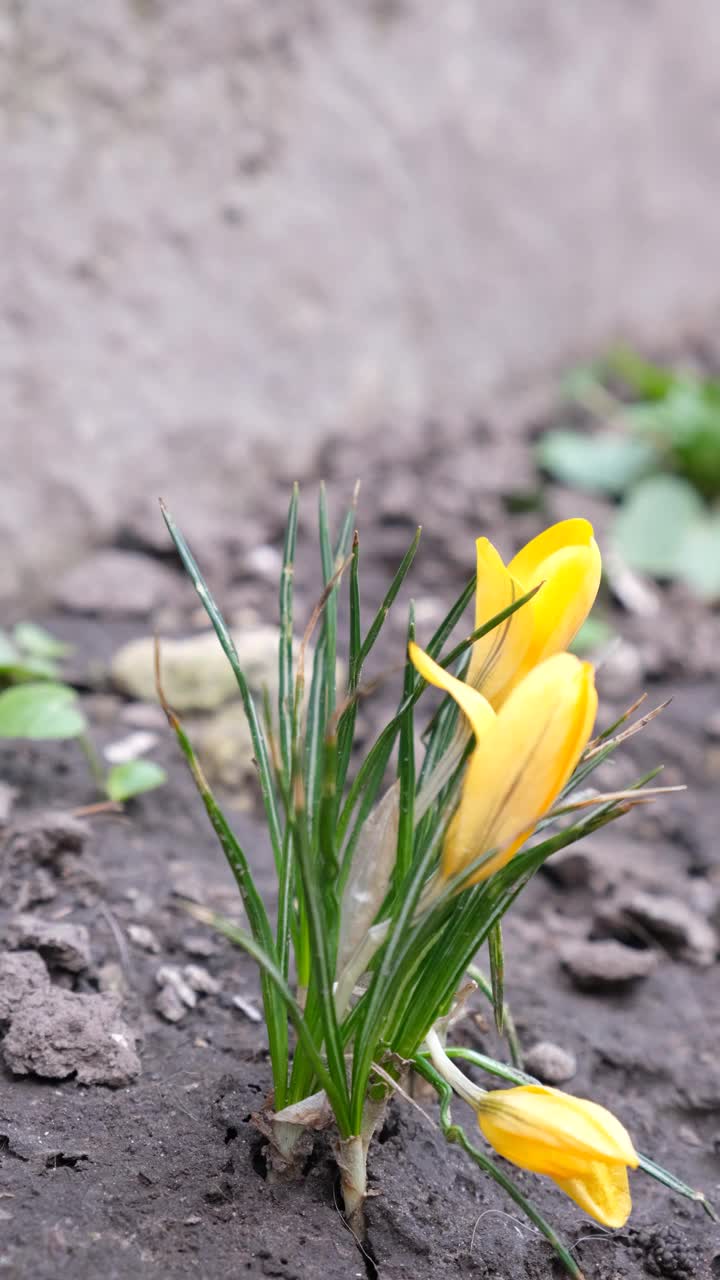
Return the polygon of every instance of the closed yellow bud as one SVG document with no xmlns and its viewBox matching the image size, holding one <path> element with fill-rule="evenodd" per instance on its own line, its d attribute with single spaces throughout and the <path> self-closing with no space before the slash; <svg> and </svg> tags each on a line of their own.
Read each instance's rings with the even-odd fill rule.
<svg viewBox="0 0 720 1280">
<path fill-rule="evenodd" d="M 591 523 L 578 517 L 557 523 L 533 539 L 505 566 L 496 548 L 485 538 L 477 539 L 476 629 L 532 589 L 542 584 L 536 595 L 495 629 L 474 644 L 467 680 L 498 708 L 525 673 L 547 657 L 565 650 L 592 608 L 600 584 L 601 560 Z"/>
<path fill-rule="evenodd" d="M 413 643 L 409 655 L 422 677 L 452 695 L 470 721 L 476 740 L 463 783 L 459 805 L 449 825 L 442 853 L 441 875 L 450 879 L 491 849 L 497 852 L 472 876 L 471 883 L 479 881 L 507 863 L 553 803 L 571 775 L 590 736 L 597 709 L 593 667 L 569 654 L 557 654 L 534 667 L 511 693 L 497 714 L 478 691 L 447 673 Z"/>
<path fill-rule="evenodd" d="M 621 1227 L 632 1210 L 626 1169 L 638 1167 L 638 1157 L 627 1131 L 612 1113 L 596 1103 L 538 1085 L 528 1085 L 484 1094 L 477 1104 L 478 1123 L 486 1139 L 501 1156 L 523 1169 L 549 1177 L 588 1214 L 608 1227 Z"/>
</svg>

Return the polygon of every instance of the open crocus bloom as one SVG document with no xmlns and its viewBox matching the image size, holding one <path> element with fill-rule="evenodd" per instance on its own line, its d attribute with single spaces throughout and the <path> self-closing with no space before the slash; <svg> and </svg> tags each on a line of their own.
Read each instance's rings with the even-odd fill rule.
<svg viewBox="0 0 720 1280">
<path fill-rule="evenodd" d="M 569 654 L 557 654 L 534 667 L 512 691 L 497 714 L 483 694 L 444 670 L 413 642 L 408 653 L 420 675 L 430 683 L 450 693 L 469 720 L 477 741 L 465 773 L 459 805 L 448 827 L 442 852 L 441 874 L 445 879 L 456 875 L 486 852 L 496 851 L 473 875 L 470 884 L 484 879 L 507 862 L 530 834 L 538 820 L 546 813 L 570 777 L 589 738 L 597 710 L 593 667 Z"/>
<path fill-rule="evenodd" d="M 486 636 L 474 643 L 467 682 L 482 692 L 495 708 L 499 707 L 524 674 L 547 657 L 565 650 L 592 608 L 600 584 L 601 558 L 591 525 L 586 519 L 577 518 L 558 522 L 533 539 L 505 566 L 496 548 L 485 538 L 477 539 L 476 629 L 539 584 L 544 584 L 534 597 Z"/>
<path fill-rule="evenodd" d="M 614 1115 L 599 1104 L 538 1085 L 528 1085 L 486 1093 L 476 1104 L 479 1125 L 486 1139 L 501 1156 L 523 1169 L 548 1176 L 588 1214 L 608 1227 L 621 1227 L 626 1221 L 632 1209 L 626 1168 L 637 1168 L 639 1161 L 628 1133 Z"/>
</svg>

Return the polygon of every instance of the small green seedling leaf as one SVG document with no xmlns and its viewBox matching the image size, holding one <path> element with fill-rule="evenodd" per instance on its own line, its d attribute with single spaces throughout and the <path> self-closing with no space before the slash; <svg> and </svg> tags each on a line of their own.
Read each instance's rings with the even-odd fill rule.
<svg viewBox="0 0 720 1280">
<path fill-rule="evenodd" d="M 720 514 L 716 513 L 700 519 L 688 528 L 682 546 L 679 576 L 693 588 L 701 598 L 712 604 L 720 599 Z"/>
<path fill-rule="evenodd" d="M 614 532 L 614 543 L 621 556 L 632 569 L 661 578 L 675 578 L 681 574 L 683 545 L 691 528 L 702 517 L 704 510 L 703 502 L 691 484 L 677 476 L 659 475 L 642 481 L 627 499 L 616 520 Z"/>
<path fill-rule="evenodd" d="M 68 655 L 72 650 L 72 646 L 60 640 L 44 628 L 32 622 L 21 622 L 16 625 L 13 631 L 13 639 L 16 646 L 23 654 L 34 658 L 45 659 L 59 659 Z"/>
<path fill-rule="evenodd" d="M 105 786 L 109 798 L 117 803 L 121 803 L 140 794 L 162 786 L 167 781 L 167 775 L 164 769 L 155 762 L 146 760 L 135 760 L 113 766 L 106 777 Z"/>
<path fill-rule="evenodd" d="M 78 706 L 75 690 L 66 685 L 48 682 L 29 683 L 6 690 L 0 694 L 0 738 L 23 738 L 35 740 L 69 739 L 79 736 L 85 731 L 86 723 L 84 716 Z"/>
<path fill-rule="evenodd" d="M 567 486 L 589 492 L 617 496 L 622 494 L 642 477 L 658 466 L 658 453 L 652 442 L 618 434 L 596 435 L 582 435 L 570 430 L 556 430 L 546 433 L 538 447 L 538 460 L 542 468 Z"/>
<path fill-rule="evenodd" d="M 19 657 L 18 652 L 5 631 L 0 630 L 0 674 L 4 668 L 13 666 L 19 662 Z"/>
</svg>

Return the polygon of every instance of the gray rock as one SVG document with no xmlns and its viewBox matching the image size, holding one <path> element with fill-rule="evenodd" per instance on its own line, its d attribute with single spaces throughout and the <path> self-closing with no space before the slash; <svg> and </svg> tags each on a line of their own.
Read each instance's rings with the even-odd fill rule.
<svg viewBox="0 0 720 1280">
<path fill-rule="evenodd" d="M 86 995 L 69 992 L 52 986 L 47 992 L 39 991 L 27 997 L 12 1018 L 10 1029 L 2 1043 L 2 1053 L 7 1066 L 14 1074 L 32 1074 L 51 1079 L 63 1079 L 74 1074 L 79 1083 L 122 1087 L 137 1079 L 141 1070 L 134 1034 L 121 1018 L 119 997 L 111 994 Z"/>
<path fill-rule="evenodd" d="M 575 983 L 581 990 L 602 992 L 625 988 L 648 976 L 656 968 L 657 957 L 654 952 L 632 948 L 614 940 L 594 941 L 575 940 L 565 943 L 561 950 L 561 961 Z"/>
<path fill-rule="evenodd" d="M 577 1072 L 577 1061 L 574 1054 L 549 1041 L 540 1041 L 523 1053 L 525 1070 L 545 1083 L 552 1085 L 559 1085 L 569 1081 Z"/>
<path fill-rule="evenodd" d="M 253 762 L 254 750 L 251 735 L 242 703 L 236 702 L 219 712 L 206 724 L 197 737 L 197 748 L 200 762 L 209 780 L 233 789 L 235 806 L 243 802 L 242 786 L 254 772 Z"/>
<path fill-rule="evenodd" d="M 194 1008 L 197 1003 L 197 996 L 195 990 L 177 966 L 165 965 L 159 968 L 156 974 L 156 981 L 161 988 L 171 987 L 183 1004 L 189 1008 Z"/>
<path fill-rule="evenodd" d="M 646 932 L 669 950 L 696 965 L 704 967 L 712 964 L 718 952 L 718 933 L 709 922 L 684 902 L 668 895 L 655 895 L 643 892 L 637 892 L 621 901 L 621 913 L 624 918 Z"/>
<path fill-rule="evenodd" d="M 188 1006 L 183 1002 L 174 985 L 167 984 L 162 986 L 155 998 L 154 1007 L 163 1019 L 171 1023 L 177 1023 L 184 1017 L 188 1010 Z"/>
<path fill-rule="evenodd" d="M 169 702 L 176 711 L 212 711 L 240 695 L 231 667 L 213 631 L 206 631 L 186 638 L 163 640 L 161 646 L 161 664 L 163 688 Z M 266 685 L 272 699 L 277 697 L 277 650 L 279 633 L 276 627 L 260 626 L 236 630 L 233 635 L 240 662 L 251 689 L 258 692 Z M 156 702 L 153 637 L 146 636 L 122 646 L 112 659 L 111 674 L 116 687 L 129 696 L 148 702 Z"/>
<path fill-rule="evenodd" d="M 182 948 L 190 955 L 198 958 L 205 959 L 217 954 L 218 950 L 218 946 L 216 942 L 212 937 L 201 934 L 188 934 L 183 937 L 181 941 Z"/>
<path fill-rule="evenodd" d="M 148 926 L 140 924 L 129 924 L 127 927 L 128 936 L 135 945 L 152 954 L 159 954 L 161 950 L 161 945 L 158 939 L 152 930 Z"/>
<path fill-rule="evenodd" d="M 178 573 L 148 557 L 134 552 L 111 549 L 105 549 L 96 552 L 62 575 L 54 587 L 52 594 L 53 602 L 66 612 L 118 617 L 147 617 L 164 605 L 176 603 L 183 593 L 184 585 Z"/>
<path fill-rule="evenodd" d="M 191 989 L 199 994 L 216 995 L 222 990 L 222 983 L 211 975 L 204 967 L 193 964 L 188 964 L 183 967 L 183 975 Z"/>
<path fill-rule="evenodd" d="M 47 968 L 42 958 L 35 950 L 0 953 L 0 1025 L 8 1021 L 30 995 L 49 990 L 50 980 Z"/>
<path fill-rule="evenodd" d="M 46 921 L 34 915 L 16 916 L 7 929 L 7 940 L 14 949 L 26 948 L 39 951 L 50 967 L 60 968 L 72 973 L 78 973 L 90 967 L 92 959 L 88 929 L 83 925 L 57 921 Z"/>
</svg>

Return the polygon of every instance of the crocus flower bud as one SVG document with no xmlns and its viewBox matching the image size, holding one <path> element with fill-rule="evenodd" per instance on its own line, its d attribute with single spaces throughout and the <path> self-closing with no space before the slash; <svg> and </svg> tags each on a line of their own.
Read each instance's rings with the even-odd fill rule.
<svg viewBox="0 0 720 1280">
<path fill-rule="evenodd" d="M 476 629 L 536 586 L 542 585 L 535 596 L 496 628 L 474 644 L 466 680 L 482 693 L 498 709 L 512 689 L 529 670 L 547 657 L 565 650 L 589 613 L 596 598 L 601 576 L 601 558 L 591 525 L 586 519 L 577 518 L 558 522 L 533 539 L 505 566 L 496 548 L 485 538 L 477 539 Z"/>
<path fill-rule="evenodd" d="M 476 1104 L 478 1123 L 486 1139 L 501 1156 L 523 1169 L 550 1177 L 558 1187 L 591 1216 L 608 1227 L 621 1227 L 626 1221 L 632 1209 L 626 1168 L 637 1168 L 639 1160 L 627 1131 L 613 1114 L 599 1104 L 539 1085 L 526 1085 L 515 1088 L 498 1090 L 483 1095 Z"/>
</svg>

